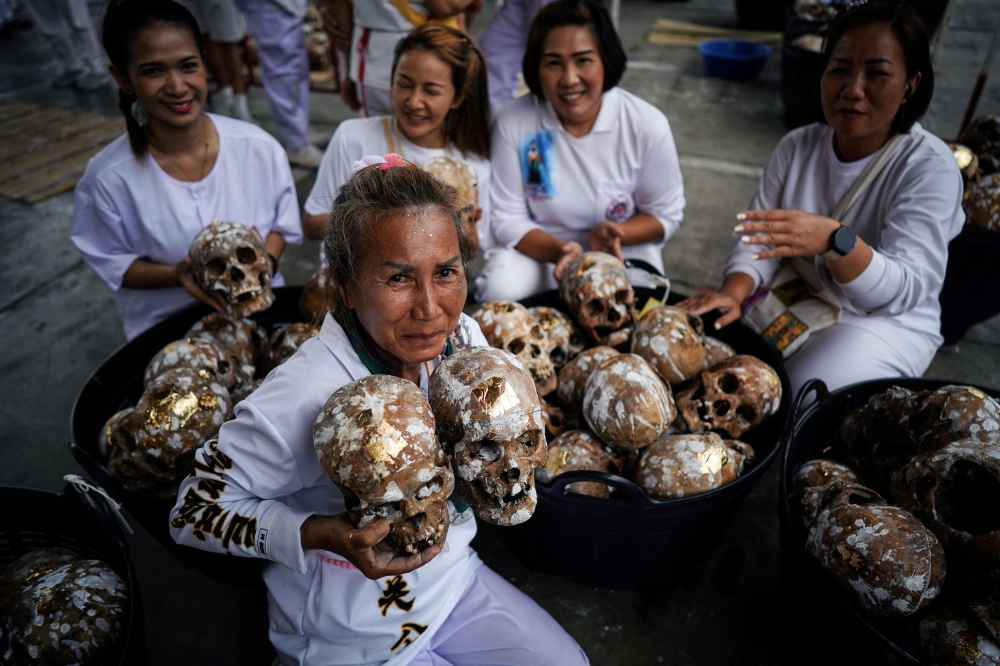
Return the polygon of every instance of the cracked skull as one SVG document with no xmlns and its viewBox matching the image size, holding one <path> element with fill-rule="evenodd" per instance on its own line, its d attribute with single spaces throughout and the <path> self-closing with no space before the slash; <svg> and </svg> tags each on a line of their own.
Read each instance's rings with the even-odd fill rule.
<svg viewBox="0 0 1000 666">
<path fill-rule="evenodd" d="M 448 503 L 455 481 L 447 458 L 437 440 L 434 417 L 419 388 L 410 381 L 387 375 L 370 375 L 341 387 L 330 396 L 317 418 L 313 431 L 313 441 L 322 468 L 343 493 L 352 518 L 360 528 L 381 517 L 390 524 L 388 543 L 399 554 L 414 554 L 436 544 L 444 546 L 449 524 Z"/>
<path fill-rule="evenodd" d="M 551 344 L 538 321 L 524 306 L 512 301 L 492 301 L 481 306 L 472 316 L 479 324 L 485 337 L 491 346 L 514 354 L 531 373 L 539 396 L 544 396 L 555 390 L 557 383 L 557 376 L 550 354 Z"/>
<path fill-rule="evenodd" d="M 636 324 L 631 343 L 631 351 L 647 360 L 660 375 L 670 384 L 679 384 L 696 375 L 703 370 L 706 357 L 706 350 L 702 343 L 704 328 L 700 317 L 669 306 L 651 308 Z"/>
<path fill-rule="evenodd" d="M 893 498 L 903 507 L 917 514 L 936 533 L 950 553 L 958 553 L 968 561 L 1000 566 L 1000 446 L 970 438 L 951 443 L 938 450 L 919 455 L 892 475 Z"/>
<path fill-rule="evenodd" d="M 436 419 L 442 445 L 453 461 L 460 495 L 480 518 L 496 525 L 516 525 L 529 519 L 534 511 L 537 499 L 533 470 L 547 460 L 541 405 L 531 375 L 520 360 L 508 352 L 486 347 L 476 347 L 460 351 L 445 359 L 434 372 L 429 382 L 429 397 Z"/>
<path fill-rule="evenodd" d="M 238 223 L 214 221 L 212 225 L 204 228 L 194 237 L 189 250 L 194 278 L 203 290 L 220 298 L 230 316 L 242 317 L 267 309 L 274 302 L 274 295 L 271 289 L 272 267 L 263 243 L 254 231 Z"/>
<path fill-rule="evenodd" d="M 635 295 L 625 267 L 615 256 L 600 252 L 587 252 L 570 263 L 563 275 L 560 285 L 560 292 L 570 312 L 593 344 L 615 347 L 627 343 L 631 335 L 635 317 L 634 305 Z"/>
<path fill-rule="evenodd" d="M 620 354 L 604 361 L 588 378 L 584 392 L 583 415 L 595 434 L 608 444 L 622 450 L 633 450 L 643 448 L 665 432 L 677 414 L 673 399 L 668 388 L 648 363 L 636 354 Z"/>
<path fill-rule="evenodd" d="M 644 449 L 635 473 L 635 482 L 653 499 L 664 500 L 686 497 L 718 488 L 735 480 L 754 459 L 753 449 L 747 444 L 734 440 L 723 440 L 717 433 L 705 433 L 663 436 Z"/>
<path fill-rule="evenodd" d="M 721 431 L 736 439 L 767 418 L 777 413 L 781 403 L 782 388 L 779 376 L 771 367 L 754 357 L 746 355 L 736 355 L 702 372 L 699 380 L 678 394 L 677 405 L 690 432 L 701 432 L 707 430 Z"/>
<path fill-rule="evenodd" d="M 549 354 L 557 371 L 585 349 L 585 340 L 572 321 L 562 312 L 554 308 L 539 306 L 527 309 L 539 322 L 544 333 L 549 339 L 551 348 Z"/>
</svg>

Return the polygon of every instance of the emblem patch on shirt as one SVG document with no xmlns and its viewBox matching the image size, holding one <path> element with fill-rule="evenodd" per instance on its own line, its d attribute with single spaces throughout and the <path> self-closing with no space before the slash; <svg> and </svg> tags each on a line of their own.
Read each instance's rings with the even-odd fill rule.
<svg viewBox="0 0 1000 666">
<path fill-rule="evenodd" d="M 409 612 L 412 608 L 416 598 L 404 599 L 412 593 L 408 588 L 408 583 L 400 574 L 387 580 L 382 595 L 378 600 L 378 606 L 380 607 L 382 616 L 386 617 L 389 608 L 394 605 L 399 609 L 405 612 Z"/>
<path fill-rule="evenodd" d="M 619 199 L 612 202 L 607 209 L 605 215 L 607 220 L 618 223 L 626 221 L 629 217 L 630 203 L 629 199 Z"/>
<path fill-rule="evenodd" d="M 406 622 L 401 625 L 401 637 L 390 647 L 390 651 L 395 651 L 401 647 L 404 647 L 412 643 L 421 634 L 427 629 L 429 625 L 424 625 L 414 622 Z"/>
<path fill-rule="evenodd" d="M 524 188 L 526 194 L 530 199 L 537 200 L 551 199 L 555 194 L 551 177 L 553 166 L 552 154 L 553 150 L 553 138 L 551 132 L 545 130 L 526 134 L 522 142 L 521 157 L 521 164 Z"/>
</svg>

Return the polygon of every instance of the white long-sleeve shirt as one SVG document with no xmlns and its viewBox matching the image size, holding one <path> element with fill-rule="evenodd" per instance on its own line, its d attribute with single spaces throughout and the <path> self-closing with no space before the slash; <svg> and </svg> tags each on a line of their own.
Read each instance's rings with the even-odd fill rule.
<svg viewBox="0 0 1000 666">
<path fill-rule="evenodd" d="M 254 124 L 207 113 L 215 127 L 220 145 L 213 169 L 199 182 L 184 182 L 169 176 L 149 154 L 140 162 L 131 151 L 127 135 L 119 137 L 91 159 L 75 191 L 72 241 L 90 267 L 111 291 L 128 339 L 197 301 L 181 287 L 154 289 L 132 289 L 121 286 L 125 273 L 137 259 L 173 266 L 187 257 L 191 241 L 199 231 L 217 219 L 256 227 L 264 239 L 271 231 L 281 234 L 287 243 L 301 244 L 302 232 L 295 187 L 286 153 L 275 139 Z M 279 273 L 272 281 L 272 287 L 284 285 Z"/>
<path fill-rule="evenodd" d="M 566 132 L 548 101 L 539 100 L 535 95 L 526 95 L 507 104 L 498 113 L 493 133 L 492 154 L 493 171 L 491 228 L 496 243 L 512 249 L 528 232 L 538 228 L 561 240 L 580 242 L 586 250 L 588 235 L 599 221 L 623 222 L 640 212 L 654 216 L 663 226 L 664 236 L 660 242 L 622 247 L 624 257 L 642 259 L 663 271 L 662 247 L 681 225 L 685 201 L 677 151 L 667 118 L 654 106 L 619 87 L 604 92 L 601 107 L 591 132 L 579 139 Z"/>
<path fill-rule="evenodd" d="M 841 323 L 864 327 L 899 349 L 901 355 L 921 358 L 941 344 L 939 295 L 943 282 L 948 256 L 948 243 L 960 232 L 965 219 L 961 204 L 963 184 L 955 159 L 945 143 L 915 124 L 900 148 L 841 221 L 873 248 L 873 257 L 869 266 L 855 279 L 845 284 L 830 282 L 843 307 Z M 829 216 L 875 154 L 854 162 L 841 162 L 833 148 L 834 131 L 825 124 L 815 124 L 794 130 L 784 137 L 771 155 L 758 188 L 750 204 L 750 209 L 796 209 Z M 767 284 L 781 263 L 778 259 L 755 260 L 750 257 L 764 248 L 737 242 L 727 259 L 724 274 L 739 272 L 752 276 L 756 287 Z"/>
<path fill-rule="evenodd" d="M 329 314 L 318 336 L 305 342 L 291 359 L 271 372 L 258 390 L 237 406 L 235 419 L 223 425 L 217 438 L 196 452 L 193 474 L 182 483 L 171 517 L 171 534 L 178 543 L 215 552 L 272 560 L 263 573 L 269 592 L 270 638 L 286 664 L 317 665 L 406 665 L 448 616 L 480 561 L 469 545 L 477 530 L 471 511 L 458 515 L 449 502 L 452 520 L 443 551 L 425 566 L 399 577 L 371 581 L 342 557 L 327 551 L 302 551 L 300 527 L 310 514 L 333 515 L 345 510 L 343 496 L 320 466 L 313 444 L 313 424 L 330 395 L 341 386 L 370 374 L 353 349 L 344 331 Z M 456 330 L 459 347 L 488 345 L 476 322 L 463 314 Z M 427 395 L 426 367 L 421 367 L 420 388 Z"/>
</svg>

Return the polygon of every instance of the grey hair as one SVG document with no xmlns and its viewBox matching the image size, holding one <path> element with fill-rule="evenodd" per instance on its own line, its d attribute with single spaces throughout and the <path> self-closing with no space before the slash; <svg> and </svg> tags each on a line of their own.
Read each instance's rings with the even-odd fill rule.
<svg viewBox="0 0 1000 666">
<path fill-rule="evenodd" d="M 463 232 L 462 218 L 456 208 L 457 198 L 456 190 L 413 164 L 386 168 L 376 165 L 363 168 L 341 187 L 327 222 L 323 243 L 324 254 L 328 262 L 327 299 L 335 316 L 339 321 L 346 313 L 341 291 L 356 283 L 358 269 L 362 259 L 378 239 L 380 229 L 389 221 L 400 215 L 434 209 L 444 212 L 454 222 L 463 266 L 466 270 L 475 248 Z"/>
</svg>

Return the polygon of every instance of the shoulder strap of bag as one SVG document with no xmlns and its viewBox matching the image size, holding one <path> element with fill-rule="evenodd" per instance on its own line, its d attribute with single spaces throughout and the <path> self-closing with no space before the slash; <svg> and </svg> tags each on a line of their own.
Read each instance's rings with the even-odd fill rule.
<svg viewBox="0 0 1000 666">
<path fill-rule="evenodd" d="M 390 125 L 390 116 L 382 116 L 382 124 L 388 151 L 388 154 L 397 153 L 396 147 L 394 142 L 392 129 Z"/>
<path fill-rule="evenodd" d="M 901 146 L 906 139 L 906 134 L 896 134 L 882 147 L 874 159 L 870 162 L 851 187 L 834 211 L 831 217 L 836 220 L 841 221 L 853 205 L 877 177 Z"/>
</svg>

